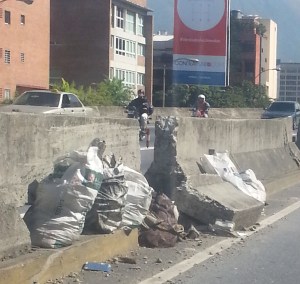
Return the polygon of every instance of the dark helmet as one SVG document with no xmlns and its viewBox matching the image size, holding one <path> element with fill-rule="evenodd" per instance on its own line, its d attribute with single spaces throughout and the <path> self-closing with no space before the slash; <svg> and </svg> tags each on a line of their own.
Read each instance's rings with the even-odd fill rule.
<svg viewBox="0 0 300 284">
<path fill-rule="evenodd" d="M 138 91 L 138 96 L 140 97 L 144 97 L 145 95 L 144 90 L 140 89 Z"/>
</svg>

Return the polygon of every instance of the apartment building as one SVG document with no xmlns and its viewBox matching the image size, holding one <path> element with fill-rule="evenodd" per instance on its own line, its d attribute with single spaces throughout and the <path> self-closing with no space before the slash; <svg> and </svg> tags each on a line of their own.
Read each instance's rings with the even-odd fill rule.
<svg viewBox="0 0 300 284">
<path fill-rule="evenodd" d="M 259 83 L 258 75 L 260 71 L 260 60 L 261 56 L 260 52 L 261 46 L 261 39 L 256 29 L 259 24 L 257 17 L 250 17 L 244 16 L 240 11 L 232 10 L 231 15 L 230 52 L 230 85 L 240 84 L 242 81 L 247 80 L 257 84 Z"/>
<path fill-rule="evenodd" d="M 259 23 L 263 25 L 266 29 L 261 39 L 261 55 L 260 72 L 258 76 L 260 84 L 266 86 L 267 95 L 271 99 L 275 100 L 277 97 L 277 93 L 278 71 L 279 69 L 276 64 L 277 60 L 277 24 L 273 20 L 269 19 L 258 19 Z"/>
<path fill-rule="evenodd" d="M 257 85 L 262 85 L 266 86 L 266 91 L 269 98 L 276 99 L 277 93 L 277 74 L 276 70 L 277 48 L 277 25 L 272 19 L 263 19 L 256 15 L 243 15 L 240 11 L 234 10 L 231 13 L 231 34 L 230 77 L 230 84 L 233 85 L 237 84 L 245 80 L 251 81 Z"/>
<path fill-rule="evenodd" d="M 153 38 L 153 18 L 146 6 L 146 0 L 51 0 L 50 68 L 50 82 L 55 82 L 63 78 L 69 82 L 74 82 L 78 85 L 88 86 L 102 81 L 106 78 L 114 78 L 122 79 L 126 85 L 136 91 L 143 87 L 149 100 L 152 101 Z"/>
<path fill-rule="evenodd" d="M 288 101 L 296 101 L 300 102 L 300 63 L 288 63 L 280 62 L 280 76 L 278 82 L 279 80 L 279 95 L 278 93 L 279 100 Z"/>
<path fill-rule="evenodd" d="M 0 102 L 13 98 L 17 92 L 19 94 L 28 89 L 49 89 L 49 70 L 50 12 L 50 0 L 39 1 L 33 0 L 5 0 L 0 2 Z"/>
</svg>

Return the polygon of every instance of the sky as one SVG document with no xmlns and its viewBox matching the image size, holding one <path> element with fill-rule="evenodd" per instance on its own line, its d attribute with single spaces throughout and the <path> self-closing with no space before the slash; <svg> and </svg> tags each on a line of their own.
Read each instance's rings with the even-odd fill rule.
<svg viewBox="0 0 300 284">
<path fill-rule="evenodd" d="M 278 36 L 277 58 L 284 62 L 295 62 L 300 63 L 300 4 L 300 0 L 231 0 L 231 10 L 241 10 L 242 13 L 248 15 L 257 15 L 262 18 L 272 19 L 277 24 Z M 173 34 L 173 6 L 174 0 L 151 0 L 147 0 L 148 7 L 153 10 L 154 20 L 154 30 L 156 34 L 159 31 L 165 31 L 169 34 Z M 162 5 L 162 1 L 165 3 Z"/>
</svg>

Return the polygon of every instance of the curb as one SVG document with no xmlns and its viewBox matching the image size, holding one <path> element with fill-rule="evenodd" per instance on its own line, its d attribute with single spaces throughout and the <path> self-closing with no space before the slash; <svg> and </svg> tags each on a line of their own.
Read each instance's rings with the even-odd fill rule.
<svg viewBox="0 0 300 284">
<path fill-rule="evenodd" d="M 40 249 L 36 252 L 21 256 L 15 259 L 10 260 L 0 265 L 0 284 L 8 284 L 12 283 L 17 284 L 23 284 L 44 283 L 49 280 L 59 278 L 67 275 L 73 272 L 77 272 L 81 271 L 83 265 L 88 261 L 97 261 L 102 262 L 121 254 L 125 254 L 138 247 L 138 230 L 134 229 L 128 234 L 121 230 L 117 231 L 112 234 L 92 236 L 81 236 L 79 240 L 69 247 L 58 249 L 48 250 Z"/>
</svg>

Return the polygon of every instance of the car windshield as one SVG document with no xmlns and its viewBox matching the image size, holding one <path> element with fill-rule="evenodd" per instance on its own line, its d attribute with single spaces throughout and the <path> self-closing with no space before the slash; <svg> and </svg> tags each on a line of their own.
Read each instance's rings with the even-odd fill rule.
<svg viewBox="0 0 300 284">
<path fill-rule="evenodd" d="M 294 112 L 295 110 L 295 105 L 292 101 L 291 103 L 285 102 L 284 103 L 280 102 L 274 102 L 276 103 L 272 103 L 269 107 L 268 109 L 269 111 L 273 111 L 290 112 Z"/>
<path fill-rule="evenodd" d="M 13 104 L 16 105 L 24 105 L 37 106 L 54 107 L 58 107 L 60 98 L 60 94 L 53 93 L 49 92 L 26 92 L 23 94 L 18 98 L 16 100 Z"/>
</svg>

